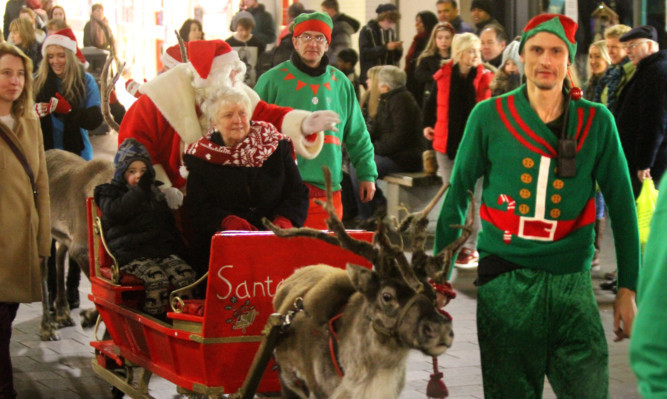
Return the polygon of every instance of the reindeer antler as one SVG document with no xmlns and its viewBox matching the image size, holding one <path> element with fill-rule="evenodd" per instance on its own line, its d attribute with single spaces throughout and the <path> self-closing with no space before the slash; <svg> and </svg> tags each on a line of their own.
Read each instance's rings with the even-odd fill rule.
<svg viewBox="0 0 667 399">
<path fill-rule="evenodd" d="M 175 33 L 179 44 L 180 54 L 181 52 L 181 58 L 183 63 L 187 63 L 188 62 L 187 51 L 184 40 L 180 35 L 178 31 L 179 30 L 174 30 Z"/>
<path fill-rule="evenodd" d="M 330 217 L 326 220 L 330 230 L 335 233 L 335 237 L 326 232 L 306 227 L 301 228 L 281 229 L 271 223 L 268 219 L 264 218 L 263 222 L 266 227 L 275 233 L 278 237 L 310 237 L 322 240 L 333 245 L 339 246 L 359 255 L 370 261 L 371 263 L 376 264 L 379 256 L 378 250 L 374 248 L 372 244 L 365 241 L 354 239 L 347 233 L 343 224 L 336 214 L 333 204 L 331 173 L 328 167 L 323 166 L 323 171 L 325 180 L 326 202 L 316 200 L 315 202 L 323 207 L 327 212 Z"/>
<path fill-rule="evenodd" d="M 110 66 L 115 57 L 114 57 L 113 51 L 106 59 L 102 72 L 100 84 L 101 86 L 101 95 L 102 99 L 101 110 L 106 123 L 113 129 L 117 131 L 119 130 L 119 126 L 113 118 L 110 112 L 110 96 L 115 87 L 115 84 L 118 80 L 122 71 L 125 67 L 125 63 L 122 64 L 113 79 L 109 80 L 109 74 Z"/>
</svg>

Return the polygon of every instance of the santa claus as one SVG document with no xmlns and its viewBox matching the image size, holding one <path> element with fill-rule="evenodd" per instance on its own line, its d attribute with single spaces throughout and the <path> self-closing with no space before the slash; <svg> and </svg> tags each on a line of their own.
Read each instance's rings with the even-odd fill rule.
<svg viewBox="0 0 667 399">
<path fill-rule="evenodd" d="M 340 121 L 336 113 L 329 111 L 310 112 L 272 105 L 260 100 L 258 95 L 242 82 L 245 72 L 245 65 L 227 43 L 221 40 L 202 41 L 188 42 L 189 62 L 178 65 L 141 86 L 142 95 L 126 113 L 119 131 L 119 144 L 131 137 L 142 143 L 150 153 L 156 173 L 156 179 L 164 183 L 161 188 L 171 209 L 177 209 L 182 204 L 185 181 L 182 165 L 183 151 L 186 145 L 193 143 L 206 134 L 209 129 L 209 120 L 205 116 L 207 107 L 217 95 L 222 87 L 241 87 L 251 99 L 253 112 L 251 119 L 269 122 L 291 138 L 297 153 L 307 159 L 315 158 L 321 149 L 324 141 L 323 131 L 335 129 L 336 124 Z"/>
</svg>

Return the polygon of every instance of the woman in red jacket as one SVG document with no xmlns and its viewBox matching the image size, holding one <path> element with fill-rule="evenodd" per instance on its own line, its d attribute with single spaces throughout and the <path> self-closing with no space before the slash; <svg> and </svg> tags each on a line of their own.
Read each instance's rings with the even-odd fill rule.
<svg viewBox="0 0 667 399">
<path fill-rule="evenodd" d="M 432 141 L 438 164 L 438 174 L 442 177 L 444 185 L 449 182 L 456 154 L 463 135 L 468 117 L 476 104 L 481 101 L 491 97 L 490 84 L 495 74 L 483 67 L 480 53 L 481 43 L 479 38 L 471 33 L 463 33 L 454 35 L 451 48 L 452 60 L 446 63 L 433 75 L 434 83 L 431 92 L 424 109 L 424 135 L 427 139 Z M 478 221 L 471 237 L 460 252 L 455 265 L 461 267 L 477 267 L 478 254 L 476 250 L 476 239 L 480 226 Z M 479 199 L 476 197 L 475 206 L 479 209 Z"/>
</svg>

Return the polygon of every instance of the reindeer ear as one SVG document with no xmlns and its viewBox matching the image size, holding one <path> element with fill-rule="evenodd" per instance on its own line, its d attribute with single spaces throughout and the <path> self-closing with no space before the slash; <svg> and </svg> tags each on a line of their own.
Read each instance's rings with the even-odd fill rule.
<svg viewBox="0 0 667 399">
<path fill-rule="evenodd" d="M 376 272 L 367 268 L 357 265 L 348 263 L 346 269 L 353 286 L 358 291 L 370 298 L 375 298 L 380 287 L 380 278 Z"/>
</svg>

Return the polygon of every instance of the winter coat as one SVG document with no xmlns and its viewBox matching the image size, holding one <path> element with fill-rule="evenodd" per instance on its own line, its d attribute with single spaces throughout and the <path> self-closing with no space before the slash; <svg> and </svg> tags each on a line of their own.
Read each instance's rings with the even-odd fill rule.
<svg viewBox="0 0 667 399">
<path fill-rule="evenodd" d="M 469 33 L 473 33 L 474 32 L 474 28 L 468 24 L 464 22 L 460 16 L 457 16 L 454 20 L 450 21 L 451 25 L 454 27 L 455 31 L 457 34 L 469 32 Z"/>
<path fill-rule="evenodd" d="M 292 145 L 287 140 L 281 140 L 277 148 L 260 167 L 243 167 L 214 164 L 188 154 L 184 155 L 184 161 L 189 171 L 184 207 L 194 231 L 194 235 L 191 242 L 193 254 L 197 254 L 197 258 L 209 253 L 211 237 L 221 229 L 221 223 L 227 216 L 234 215 L 245 219 L 260 230 L 265 230 L 262 220 L 263 216 L 271 220 L 278 216 L 282 216 L 290 220 L 294 226 L 302 226 L 306 218 L 308 207 L 308 189 L 304 185 L 293 157 Z M 215 133 L 210 141 L 223 145 L 220 133 Z"/>
<path fill-rule="evenodd" d="M 329 60 L 329 64 L 335 66 L 337 55 L 342 49 L 352 48 L 352 40 L 351 36 L 355 33 L 359 31 L 360 25 L 359 21 L 343 13 L 338 13 L 332 18 L 333 24 L 333 28 L 331 34 L 331 40 L 327 54 Z"/>
<path fill-rule="evenodd" d="M 444 153 L 451 154 L 456 152 L 456 148 L 451 148 L 448 146 L 449 132 L 450 87 L 453 74 L 452 72 L 454 65 L 453 60 L 443 65 L 439 71 L 434 75 L 434 82 L 430 96 L 424 109 L 424 126 L 434 126 L 434 135 L 433 146 L 434 150 Z M 476 103 L 491 97 L 490 83 L 494 76 L 492 72 L 479 65 L 476 69 L 476 75 L 473 82 L 473 86 L 475 90 Z M 450 141 L 460 142 L 463 131 L 459 132 L 452 132 L 456 134 Z"/>
<path fill-rule="evenodd" d="M 257 80 L 264 73 L 279 64 L 290 59 L 291 55 L 295 50 L 292 39 L 294 34 L 290 33 L 281 39 L 279 44 L 272 49 L 264 52 L 259 56 L 256 68 L 257 74 Z"/>
<path fill-rule="evenodd" d="M 665 134 L 667 129 L 667 50 L 661 50 L 656 53 L 648 56 L 640 61 L 633 76 L 621 93 L 616 109 L 615 115 L 621 141 L 630 169 L 630 175 L 635 177 L 638 170 L 651 169 L 650 174 L 655 181 L 659 181 L 667 166 L 667 138 Z"/>
<path fill-rule="evenodd" d="M 111 182 L 97 186 L 94 191 L 94 198 L 102 213 L 102 223 L 109 249 L 121 266 L 125 265 L 138 258 L 165 258 L 172 254 L 184 256 L 185 248 L 171 210 L 156 184 L 154 171 L 148 151 L 134 139 L 128 139 L 121 144 L 116 159 L 116 174 Z M 127 184 L 123 175 L 131 163 L 136 160 L 145 162 L 151 183 L 149 187 L 143 188 L 139 185 L 132 187 Z"/>
<path fill-rule="evenodd" d="M 405 59 L 405 69 L 407 81 L 406 86 L 420 105 L 422 101 L 424 92 L 424 83 L 418 80 L 415 75 L 417 59 L 424 49 L 429 39 L 430 33 L 426 32 L 416 34 Z"/>
<path fill-rule="evenodd" d="M 494 77 L 490 85 L 493 97 L 498 96 L 509 92 L 513 90 L 521 85 L 521 78 L 519 74 L 515 74 L 509 75 L 504 70 L 500 69 L 495 72 Z"/>
<path fill-rule="evenodd" d="M 41 43 L 35 40 L 29 48 L 24 48 L 23 45 L 15 45 L 26 55 L 32 60 L 33 64 L 33 71 L 37 71 L 41 62 L 43 57 L 41 51 Z"/>
<path fill-rule="evenodd" d="M 383 31 L 379 24 L 376 20 L 370 20 L 366 26 L 361 30 L 359 38 L 360 68 L 361 68 L 360 81 L 364 83 L 367 79 L 367 72 L 371 67 L 379 65 L 393 65 L 397 66 L 402 56 L 403 49 L 387 50 L 386 46 L 387 42 L 398 41 L 398 36 L 394 30 Z"/>
<path fill-rule="evenodd" d="M 252 33 L 255 36 L 266 45 L 270 44 L 275 42 L 277 37 L 275 22 L 272 15 L 265 10 L 265 6 L 262 4 L 258 4 L 257 7 L 247 9 L 246 11 L 250 12 L 253 16 L 255 21 L 255 26 Z"/>
<path fill-rule="evenodd" d="M 51 244 L 49 187 L 45 157 L 38 116 L 30 111 L 23 118 L 17 119 L 13 131 L 3 125 L 2 127 L 25 156 L 33 172 L 38 190 L 37 203 L 34 202 L 32 188 L 27 174 L 16 156 L 4 140 L 0 138 L 0 184 L 2 191 L 0 198 L 0 276 L 0 302 L 28 303 L 41 300 L 41 275 L 39 257 L 49 257 Z"/>
<path fill-rule="evenodd" d="M 422 164 L 422 153 L 425 147 L 422 131 L 422 113 L 420 107 L 411 93 L 403 86 L 381 95 L 378 107 L 378 112 L 370 131 L 371 137 L 376 155 L 386 156 L 401 166 L 404 172 L 415 172 L 421 170 Z"/>
</svg>

